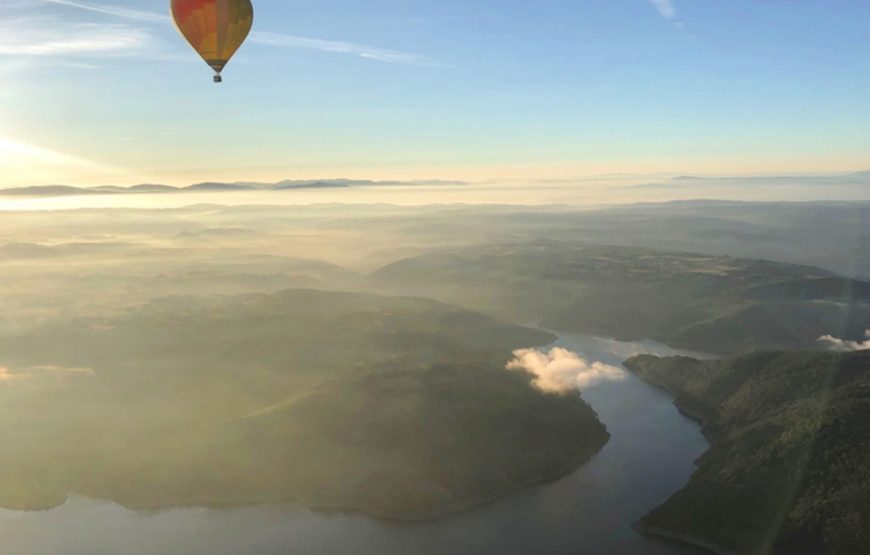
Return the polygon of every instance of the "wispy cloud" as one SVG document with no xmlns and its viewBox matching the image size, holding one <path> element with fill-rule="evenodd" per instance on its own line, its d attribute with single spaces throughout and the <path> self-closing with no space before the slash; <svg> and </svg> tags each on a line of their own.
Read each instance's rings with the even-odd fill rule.
<svg viewBox="0 0 870 555">
<path fill-rule="evenodd" d="M 0 55 L 11 56 L 31 56 L 44 57 L 81 54 L 96 55 L 119 54 L 140 50 L 150 43 L 150 35 L 146 30 L 122 24 L 71 23 L 41 18 L 28 18 L 7 21 L 0 23 Z"/>
<path fill-rule="evenodd" d="M 71 0 L 40 0 L 43 2 L 71 7 L 111 16 L 140 21 L 163 22 L 171 21 L 168 15 L 128 8 L 120 6 L 100 4 L 96 4 Z"/>
<path fill-rule="evenodd" d="M 414 65 L 433 65 L 429 59 L 423 56 L 347 42 L 318 39 L 268 32 L 256 32 L 251 35 L 250 40 L 256 43 L 279 47 L 307 49 L 325 52 L 354 55 L 363 58 L 388 63 Z"/>
<path fill-rule="evenodd" d="M 436 66 L 428 57 L 399 51 L 348 42 L 314 38 L 271 32 L 253 32 L 250 37 L 251 42 L 269 46 L 304 49 L 356 56 L 360 58 L 386 63 L 425 66 Z M 131 20 L 160 23 L 167 23 L 172 20 L 166 15 L 114 5 L 83 2 L 76 0 L 39 0 L 44 3 L 54 4 Z"/>
<path fill-rule="evenodd" d="M 865 332 L 866 341 L 855 341 L 838 338 L 831 335 L 826 335 L 819 338 L 817 341 L 829 349 L 829 350 L 841 352 L 862 351 L 870 350 L 870 329 Z"/>
<path fill-rule="evenodd" d="M 72 379 L 89 378 L 93 378 L 95 375 L 93 370 L 88 368 L 69 368 L 53 366 L 42 366 L 21 369 L 13 371 L 5 367 L 0 367 L 0 384 L 37 379 L 41 380 L 62 381 L 67 381 Z"/>
<path fill-rule="evenodd" d="M 99 69 L 103 66 L 97 63 L 92 63 L 80 61 L 73 61 L 60 58 L 24 56 L 9 57 L 7 60 L 0 56 L 0 79 L 11 77 L 13 75 L 39 68 L 52 68 L 82 70 L 94 70 Z M 0 91 L 0 96 L 9 92 L 8 88 Z"/>
<path fill-rule="evenodd" d="M 34 181 L 48 182 L 59 178 L 64 179 L 72 173 L 83 173 L 89 175 L 106 175 L 117 176 L 124 173 L 123 169 L 93 161 L 70 154 L 0 136 L 0 165 L 8 175 L 29 176 L 35 177 Z"/>
<path fill-rule="evenodd" d="M 677 10 L 673 0 L 650 0 L 650 1 L 661 15 L 661 16 L 670 21 L 675 21 L 677 14 Z"/>
<path fill-rule="evenodd" d="M 82 166 L 91 167 L 93 163 L 70 155 L 0 136 L 0 161 L 4 166 L 11 163 L 25 161 L 26 159 L 35 160 L 45 165 Z"/>
</svg>

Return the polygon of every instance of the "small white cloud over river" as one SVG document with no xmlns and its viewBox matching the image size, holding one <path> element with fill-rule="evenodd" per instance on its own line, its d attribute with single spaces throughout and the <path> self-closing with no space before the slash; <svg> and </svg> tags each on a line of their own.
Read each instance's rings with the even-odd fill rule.
<svg viewBox="0 0 870 555">
<path fill-rule="evenodd" d="M 514 351 L 514 358 L 505 365 L 507 370 L 526 372 L 534 377 L 533 385 L 545 393 L 565 394 L 577 390 L 584 390 L 603 382 L 612 381 L 620 381 L 625 379 L 625 371 L 615 366 L 601 362 L 590 362 L 574 352 L 560 347 L 555 347 L 546 352 L 535 349 L 523 349 Z"/>
<path fill-rule="evenodd" d="M 831 335 L 826 335 L 819 338 L 818 342 L 827 347 L 829 350 L 841 352 L 859 351 L 870 350 L 870 329 L 865 332 L 866 341 L 855 341 L 838 338 Z"/>
</svg>

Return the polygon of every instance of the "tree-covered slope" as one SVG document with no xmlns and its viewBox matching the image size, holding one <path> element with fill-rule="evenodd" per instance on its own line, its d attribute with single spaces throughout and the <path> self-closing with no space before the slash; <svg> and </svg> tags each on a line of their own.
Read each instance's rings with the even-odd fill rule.
<svg viewBox="0 0 870 555">
<path fill-rule="evenodd" d="M 559 477 L 599 450 L 609 436 L 590 407 L 578 396 L 548 396 L 531 387 L 528 375 L 503 370 L 513 349 L 548 344 L 554 336 L 428 300 L 293 289 L 273 295 L 250 295 L 222 300 L 180 299 L 147 305 L 120 316 L 62 320 L 0 340 L 0 507 L 32 509 L 56 506 L 71 493 L 112 500 L 133 508 L 242 504 L 299 500 L 313 506 L 357 510 L 397 519 L 427 518 L 498 498 L 524 486 Z"/>
<path fill-rule="evenodd" d="M 870 316 L 870 284 L 836 277 L 817 268 L 764 261 L 639 248 L 590 246 L 554 241 L 449 249 L 409 258 L 384 267 L 370 276 L 370 283 L 386 290 L 425 295 L 524 322 L 539 321 L 549 328 L 630 339 L 654 338 L 671 345 L 711 352 L 734 354 L 751 350 L 810 348 L 820 336 L 831 334 L 852 339 L 862 338 Z"/>
<path fill-rule="evenodd" d="M 701 361 L 689 358 L 661 358 L 642 356 L 626 361 L 626 366 L 638 375 L 675 393 L 677 406 L 705 421 L 705 431 L 714 445 L 700 460 L 698 469 L 686 487 L 642 520 L 639 528 L 650 533 L 713 544 L 730 553 L 792 555 L 857 555 L 870 552 L 870 402 L 870 352 L 836 353 L 787 352 L 746 355 L 731 360 Z"/>
</svg>

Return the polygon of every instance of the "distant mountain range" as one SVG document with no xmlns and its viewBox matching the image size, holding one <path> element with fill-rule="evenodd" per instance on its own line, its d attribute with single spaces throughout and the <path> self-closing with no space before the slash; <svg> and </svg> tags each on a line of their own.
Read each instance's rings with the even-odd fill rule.
<svg viewBox="0 0 870 555">
<path fill-rule="evenodd" d="M 7 196 L 51 197 L 66 196 L 134 194 L 161 194 L 185 192 L 271 191 L 280 191 L 300 189 L 322 189 L 370 187 L 419 186 L 457 186 L 467 184 L 461 181 L 429 180 L 397 181 L 382 181 L 339 179 L 322 179 L 320 180 L 286 180 L 275 183 L 243 182 L 202 182 L 183 187 L 178 187 L 160 184 L 141 184 L 129 187 L 115 186 L 80 187 L 61 185 L 53 185 L 0 189 L 0 195 Z"/>
<path fill-rule="evenodd" d="M 826 186 L 870 186 L 870 171 L 863 171 L 844 174 L 794 175 L 721 176 L 717 177 L 685 175 L 677 176 L 666 181 L 627 186 L 623 188 L 628 190 L 691 188 L 702 187 L 737 187 L 748 186 L 752 187 L 799 186 L 813 187 Z"/>
</svg>

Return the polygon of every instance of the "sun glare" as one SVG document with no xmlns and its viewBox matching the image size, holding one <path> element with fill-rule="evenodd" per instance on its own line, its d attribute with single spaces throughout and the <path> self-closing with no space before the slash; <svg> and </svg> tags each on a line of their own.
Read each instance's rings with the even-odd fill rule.
<svg viewBox="0 0 870 555">
<path fill-rule="evenodd" d="M 116 178 L 126 172 L 121 169 L 58 151 L 0 136 L 0 168 L 4 169 L 0 186 L 13 187 L 52 184 L 66 184 L 83 181 L 97 184 L 108 178 Z"/>
</svg>

